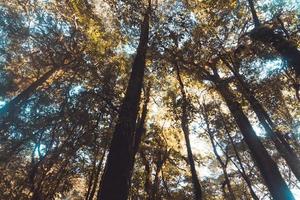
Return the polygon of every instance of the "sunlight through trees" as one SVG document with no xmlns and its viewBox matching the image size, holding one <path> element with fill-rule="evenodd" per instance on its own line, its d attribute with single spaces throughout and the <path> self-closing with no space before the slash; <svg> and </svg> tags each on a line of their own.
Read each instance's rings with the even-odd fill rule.
<svg viewBox="0 0 300 200">
<path fill-rule="evenodd" d="M 287 200 L 300 199 L 300 0 L 142 0 L 138 1 L 132 0 L 0 0 L 0 114 L 0 199 L 7 200 L 153 200 L 249 200 Z"/>
</svg>

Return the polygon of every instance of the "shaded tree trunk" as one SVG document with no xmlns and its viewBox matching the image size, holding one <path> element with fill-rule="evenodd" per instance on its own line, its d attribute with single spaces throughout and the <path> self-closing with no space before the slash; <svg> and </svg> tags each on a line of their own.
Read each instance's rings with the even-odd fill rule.
<svg viewBox="0 0 300 200">
<path fill-rule="evenodd" d="M 237 149 L 234 141 L 227 127 L 226 123 L 222 114 L 220 113 L 223 125 L 225 129 L 226 134 L 228 137 L 232 146 L 237 159 L 240 167 L 240 169 L 236 166 L 239 172 L 242 176 L 246 183 L 249 189 L 251 195 L 254 200 L 259 200 L 258 196 L 257 196 L 252 187 L 251 181 L 250 180 L 246 173 L 246 171 L 243 165 L 242 159 L 240 157 L 239 153 Z"/>
<path fill-rule="evenodd" d="M 85 196 L 85 200 L 88 200 L 92 189 L 94 178 L 94 177 L 96 174 L 96 167 L 97 169 L 96 161 L 96 157 L 93 162 L 93 168 L 91 173 L 89 177 L 88 189 Z"/>
<path fill-rule="evenodd" d="M 240 91 L 250 104 L 252 108 L 265 130 L 267 134 L 271 139 L 275 145 L 276 148 L 280 154 L 285 160 L 287 164 L 290 168 L 298 180 L 300 181 L 300 161 L 297 155 L 294 151 L 290 146 L 284 137 L 283 134 L 278 131 L 275 131 L 276 127 L 272 120 L 267 112 L 261 104 L 256 98 L 254 94 L 247 84 L 243 79 L 243 77 L 232 68 L 229 63 L 228 63 L 224 60 L 223 60 L 228 67 L 234 74 L 238 81 Z"/>
<path fill-rule="evenodd" d="M 140 151 L 141 158 L 143 163 L 145 167 L 145 178 L 144 189 L 148 197 L 149 200 L 151 197 L 151 170 L 150 165 L 144 153 L 144 151 Z"/>
<path fill-rule="evenodd" d="M 130 180 L 132 163 L 134 139 L 134 135 L 141 95 L 141 91 L 143 83 L 144 73 L 149 31 L 149 17 L 151 9 L 150 10 L 150 5 L 146 12 L 141 27 L 140 39 L 136 55 L 132 65 L 132 70 L 125 96 L 120 109 L 119 118 L 117 122 L 111 143 L 107 160 L 100 186 L 99 194 L 97 198 L 103 200 L 126 200 L 128 196 L 130 184 Z"/>
<path fill-rule="evenodd" d="M 170 151 L 164 150 L 166 151 L 161 152 L 157 161 L 155 162 L 156 166 L 155 176 L 153 182 L 152 186 L 149 200 L 157 200 L 160 198 L 158 197 L 159 191 L 159 174 L 162 170 L 163 165 L 164 165 L 167 160 L 169 156 Z"/>
<path fill-rule="evenodd" d="M 241 132 L 255 162 L 270 192 L 272 197 L 277 200 L 282 199 L 290 200 L 295 199 L 293 195 L 282 177 L 276 164 L 272 159 L 263 145 L 257 136 L 250 123 L 247 117 L 244 113 L 242 109 L 240 104 L 235 100 L 234 95 L 229 88 L 228 84 L 221 80 L 218 75 L 215 75 L 215 84 L 221 96 L 222 96 L 226 103 L 238 126 Z"/>
<path fill-rule="evenodd" d="M 229 177 L 227 171 L 228 157 L 226 154 L 226 162 L 224 163 L 221 157 L 217 151 L 217 147 L 215 141 L 213 140 L 215 140 L 213 132 L 211 130 L 210 125 L 208 119 L 208 113 L 205 106 L 204 104 L 203 116 L 204 114 L 204 120 L 206 124 L 208 134 L 213 148 L 213 151 L 217 159 L 221 166 L 224 176 L 224 183 L 222 184 L 222 188 L 224 188 L 224 195 L 229 197 L 227 199 L 234 200 L 236 199 L 233 191 L 231 185 Z M 229 194 L 225 191 L 225 185 L 227 185 L 228 192 Z"/>
<path fill-rule="evenodd" d="M 47 72 L 41 77 L 38 79 L 23 91 L 9 102 L 3 107 L 0 110 L 0 117 L 5 117 L 8 113 L 11 117 L 14 113 L 18 112 L 18 108 L 22 105 L 22 103 L 28 99 L 36 89 L 42 85 L 46 80 L 56 72 L 59 68 L 57 68 L 53 67 L 52 69 Z"/>
<path fill-rule="evenodd" d="M 103 163 L 106 153 L 106 146 L 105 149 L 98 164 L 97 169 L 95 171 L 94 180 L 93 178 L 93 183 L 92 183 L 90 188 L 92 188 L 88 192 L 86 196 L 86 200 L 93 200 L 95 195 L 96 190 L 98 183 L 101 171 L 101 170 Z"/>
<path fill-rule="evenodd" d="M 179 84 L 182 98 L 181 109 L 181 127 L 184 134 L 188 159 L 190 167 L 191 174 L 192 176 L 192 180 L 194 192 L 194 199 L 198 200 L 202 199 L 202 192 L 200 182 L 196 171 L 195 164 L 192 151 L 189 137 L 190 133 L 189 126 L 188 112 L 187 108 L 188 104 L 187 98 L 182 80 L 180 74 L 180 70 L 177 64 L 175 64 L 176 71 L 177 77 Z"/>
<path fill-rule="evenodd" d="M 282 134 L 277 131 L 273 131 L 275 127 L 275 126 L 270 118 L 268 114 L 263 107 L 255 97 L 250 90 L 246 90 L 248 91 L 243 92 L 244 96 L 246 97 L 257 116 L 260 122 L 271 139 L 275 145 L 276 148 L 284 159 L 298 180 L 300 181 L 300 161 L 297 156 L 293 149 L 290 146 L 283 136 Z"/>
<path fill-rule="evenodd" d="M 131 184 L 131 178 L 134 172 L 135 158 L 137 153 L 138 153 L 140 145 L 142 140 L 142 136 L 145 134 L 146 130 L 145 126 L 147 114 L 148 112 L 148 106 L 150 99 L 150 94 L 151 84 L 149 81 L 149 84 L 145 91 L 144 92 L 144 101 L 142 109 L 141 116 L 137 123 L 137 127 L 135 132 L 133 146 L 133 151 L 131 164 L 132 164 L 131 169 L 130 182 L 130 186 Z M 143 152 L 139 152 L 141 156 L 145 156 Z M 141 158 L 144 159 L 145 157 Z M 145 161 L 144 162 L 145 164 Z"/>
<path fill-rule="evenodd" d="M 140 144 L 142 139 L 142 137 L 145 133 L 146 132 L 145 125 L 147 115 L 148 111 L 148 106 L 150 99 L 150 94 L 151 84 L 150 82 L 148 86 L 146 89 L 144 96 L 144 102 L 141 114 L 141 116 L 137 125 L 137 128 L 135 132 L 134 141 L 133 151 L 133 155 L 132 160 L 133 158 L 132 165 L 133 163 L 132 169 L 133 169 L 135 157 L 139 149 Z"/>
</svg>

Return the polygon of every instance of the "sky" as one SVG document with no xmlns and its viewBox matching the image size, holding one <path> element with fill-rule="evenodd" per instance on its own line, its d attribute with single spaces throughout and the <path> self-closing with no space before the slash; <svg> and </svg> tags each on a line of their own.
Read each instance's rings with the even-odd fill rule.
<svg viewBox="0 0 300 200">
<path fill-rule="evenodd" d="M 199 138 L 196 134 L 191 134 L 190 136 L 192 148 L 194 152 L 195 153 L 208 154 L 212 152 L 212 148 L 209 142 L 204 140 L 204 139 Z M 259 69 L 261 69 L 260 76 L 261 79 L 267 78 L 269 76 L 270 72 L 274 72 L 274 70 L 276 70 L 281 69 L 283 65 L 283 61 L 280 59 L 274 59 L 266 62 L 262 64 L 263 63 L 257 63 L 257 65 L 260 65 Z M 287 7 L 287 9 L 298 10 L 300 15 L 300 0 L 265 0 L 263 1 L 259 1 L 261 2 L 261 6 L 267 6 L 271 4 L 269 3 L 278 3 L 282 2 L 286 3 Z M 207 177 L 216 176 L 215 172 L 212 172 L 209 166 L 201 166 L 199 167 L 198 168 L 199 176 L 203 179 Z M 81 85 L 78 85 L 73 87 L 70 91 L 70 96 L 75 95 L 79 93 L 83 90 Z M 298 189 L 293 188 L 292 190 L 296 198 L 296 199 L 300 199 L 300 190 Z M 255 131 L 259 134 L 262 134 L 262 129 L 257 125 L 254 126 Z M 131 48 L 130 46 L 126 46 L 125 45 L 124 50 L 128 52 L 133 53 Z M 6 102 L 2 100 L 0 100 L 0 108 L 4 106 Z M 158 108 L 154 108 L 154 110 L 159 110 Z"/>
</svg>

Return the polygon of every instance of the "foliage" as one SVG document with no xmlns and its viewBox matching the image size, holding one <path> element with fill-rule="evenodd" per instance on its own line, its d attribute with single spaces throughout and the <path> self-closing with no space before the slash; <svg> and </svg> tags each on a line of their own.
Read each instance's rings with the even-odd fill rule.
<svg viewBox="0 0 300 200">
<path fill-rule="evenodd" d="M 133 72 L 131 67 L 138 53 L 143 20 L 146 10 L 151 8 L 149 38 L 144 81 L 142 95 L 134 136 L 143 120 L 143 112 L 146 113 L 142 138 L 138 149 L 130 182 L 129 199 L 192 199 L 194 195 L 194 176 L 190 171 L 190 161 L 186 136 L 191 140 L 191 148 L 202 192 L 202 199 L 256 199 L 269 199 L 273 197 L 264 178 L 230 106 L 220 88 L 225 87 L 232 93 L 231 99 L 244 114 L 268 154 L 275 162 L 281 175 L 296 198 L 300 198 L 299 179 L 268 132 L 276 133 L 276 138 L 295 154 L 295 160 L 300 158 L 300 77 L 290 57 L 282 53 L 274 41 L 285 42 L 298 51 L 293 58 L 300 64 L 299 49 L 300 42 L 298 1 L 253 1 L 262 27 L 254 27 L 249 1 L 243 0 L 176 1 L 172 0 L 133 1 L 129 0 L 70 0 L 66 1 L 46 0 L 22 1 L 0 1 L 0 122 L 0 199 L 30 199 L 34 200 L 61 199 L 96 199 L 101 187 L 101 180 L 116 125 L 119 121 L 121 103 L 126 100 L 126 89 Z M 271 31 L 276 40 L 255 39 L 261 30 Z M 45 80 L 38 83 L 49 73 Z M 258 103 L 261 109 L 255 109 Z"/>
</svg>

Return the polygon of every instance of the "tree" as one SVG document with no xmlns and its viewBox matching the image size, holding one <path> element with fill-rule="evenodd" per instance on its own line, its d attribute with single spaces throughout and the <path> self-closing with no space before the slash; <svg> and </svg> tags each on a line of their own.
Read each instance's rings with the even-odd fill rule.
<svg viewBox="0 0 300 200">
<path fill-rule="evenodd" d="M 176 62 L 175 64 L 177 79 L 178 80 L 182 98 L 181 107 L 181 124 L 182 130 L 184 134 L 186 146 L 186 148 L 188 156 L 188 162 L 190 166 L 190 170 L 192 175 L 192 181 L 194 189 L 194 193 L 195 199 L 202 199 L 202 194 L 201 187 L 196 170 L 192 151 L 189 137 L 190 133 L 189 129 L 189 125 L 188 106 L 188 102 L 184 87 L 184 85 L 181 78 L 179 66 L 178 66 Z"/>
<path fill-rule="evenodd" d="M 299 50 L 299 6 L 291 1 L 264 1 L 260 0 L 234 1 L 185 1 L 181 0 L 149 1 L 115 0 L 27 1 L 11 0 L 1 1 L 0 12 L 0 132 L 0 199 L 33 199 L 37 200 L 66 199 L 132 199 L 174 200 L 189 199 L 219 200 L 224 199 L 297 199 L 299 187 L 300 120 L 298 56 Z"/>
<path fill-rule="evenodd" d="M 120 109 L 119 116 L 113 136 L 103 176 L 101 182 L 101 188 L 97 199 L 127 199 L 130 185 L 130 178 L 132 163 L 134 134 L 140 101 L 144 75 L 149 31 L 149 20 L 151 12 L 151 3 L 149 0 L 149 5 L 145 12 L 143 22 L 142 20 L 141 26 L 140 41 L 137 49 L 137 53 L 132 64 L 132 70 L 125 96 Z"/>
<path fill-rule="evenodd" d="M 300 71 L 299 67 L 300 63 L 300 52 L 297 48 L 297 45 L 296 45 L 292 42 L 284 38 L 284 36 L 280 33 L 276 33 L 276 28 L 274 29 L 261 25 L 261 23 L 257 15 L 253 0 L 248 0 L 251 12 L 255 26 L 255 30 L 254 28 L 251 33 L 251 38 L 254 40 L 259 41 L 268 45 L 272 45 L 276 50 L 289 64 L 293 69 L 295 71 L 296 77 L 299 77 Z M 279 29 L 284 29 L 284 27 L 279 27 Z"/>
</svg>

